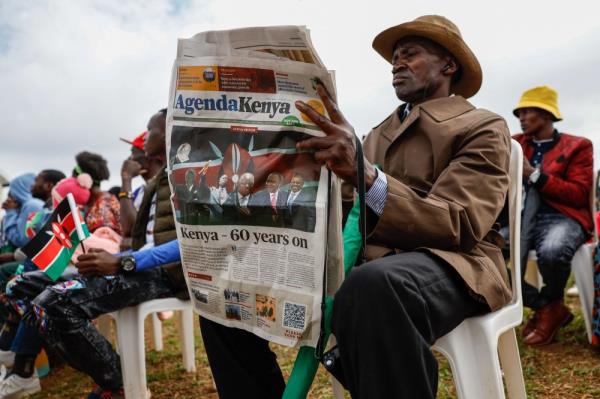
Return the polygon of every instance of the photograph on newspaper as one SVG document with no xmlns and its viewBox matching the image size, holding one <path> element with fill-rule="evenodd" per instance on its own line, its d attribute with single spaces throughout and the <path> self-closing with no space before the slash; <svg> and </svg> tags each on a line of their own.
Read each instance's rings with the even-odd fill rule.
<svg viewBox="0 0 600 399">
<path fill-rule="evenodd" d="M 260 131 L 256 126 L 239 131 L 235 127 L 231 129 L 175 126 L 171 134 L 171 158 L 173 162 L 171 178 L 174 195 L 175 214 L 178 222 L 187 225 L 249 225 L 288 228 L 310 232 L 314 232 L 316 211 L 315 204 L 321 169 L 310 153 L 297 153 L 296 142 L 311 137 L 304 133 L 289 131 Z M 193 151 L 186 151 L 182 154 L 181 148 L 193 148 Z"/>
<path fill-rule="evenodd" d="M 316 91 L 316 82 L 321 81 L 333 93 L 334 88 L 329 72 L 321 66 L 283 59 L 227 56 L 177 58 L 174 68 L 167 121 L 168 173 L 184 272 L 195 311 L 204 317 L 227 326 L 245 329 L 268 340 L 288 346 L 315 345 L 320 332 L 321 308 L 326 281 L 331 281 L 325 274 L 329 236 L 328 219 L 331 174 L 316 162 L 312 153 L 298 150 L 295 145 L 300 141 L 324 134 L 309 118 L 296 109 L 294 102 L 300 100 L 310 104 L 321 114 L 326 112 Z"/>
</svg>

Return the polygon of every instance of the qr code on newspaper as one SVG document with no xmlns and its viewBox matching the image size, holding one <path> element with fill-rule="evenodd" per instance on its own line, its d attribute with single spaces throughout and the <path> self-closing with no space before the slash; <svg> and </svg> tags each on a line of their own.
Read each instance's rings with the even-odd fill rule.
<svg viewBox="0 0 600 399">
<path fill-rule="evenodd" d="M 288 302 L 284 302 L 283 323 L 282 321 L 283 327 L 288 328 L 300 330 L 304 330 L 306 323 L 306 312 L 307 306 L 305 305 Z"/>
</svg>

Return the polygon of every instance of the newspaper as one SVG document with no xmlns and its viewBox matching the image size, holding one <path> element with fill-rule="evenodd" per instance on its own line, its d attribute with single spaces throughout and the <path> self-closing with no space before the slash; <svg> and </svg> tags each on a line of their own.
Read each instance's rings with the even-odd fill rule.
<svg viewBox="0 0 600 399">
<path fill-rule="evenodd" d="M 335 97 L 333 74 L 327 71 L 312 45 L 306 27 L 286 26 L 200 33 L 192 38 L 180 40 L 172 75 L 167 121 L 168 172 L 184 272 L 195 310 L 204 317 L 225 325 L 248 330 L 265 339 L 288 346 L 305 345 L 315 346 L 320 333 L 321 313 L 324 292 L 333 293 L 341 282 L 343 270 L 342 261 L 340 181 L 315 161 L 312 153 L 297 151 L 296 145 L 299 141 L 324 134 L 308 117 L 297 110 L 294 104 L 297 100 L 304 101 L 324 115 L 326 111 L 316 91 L 316 83 L 320 80 Z"/>
</svg>

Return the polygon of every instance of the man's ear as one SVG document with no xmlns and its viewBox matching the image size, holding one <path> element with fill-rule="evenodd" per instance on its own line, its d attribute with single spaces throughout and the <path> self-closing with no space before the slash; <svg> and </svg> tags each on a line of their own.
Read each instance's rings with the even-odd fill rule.
<svg viewBox="0 0 600 399">
<path fill-rule="evenodd" d="M 456 61 L 452 58 L 448 57 L 444 66 L 442 67 L 441 72 L 445 75 L 450 75 L 455 74 L 458 70 L 458 65 Z"/>
</svg>

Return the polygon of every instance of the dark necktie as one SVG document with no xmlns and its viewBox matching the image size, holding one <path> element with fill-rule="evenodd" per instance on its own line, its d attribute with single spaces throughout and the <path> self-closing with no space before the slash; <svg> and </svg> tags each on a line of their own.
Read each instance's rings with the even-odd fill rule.
<svg viewBox="0 0 600 399">
<path fill-rule="evenodd" d="M 402 113 L 400 117 L 402 123 L 404 121 L 411 111 L 412 109 L 411 105 L 407 103 L 404 108 Z"/>
</svg>

